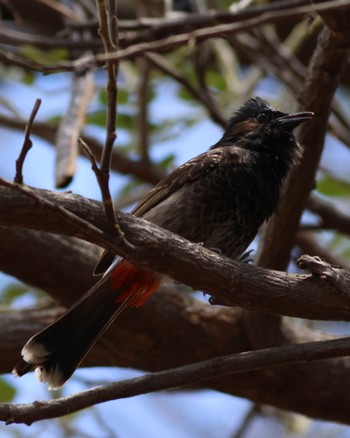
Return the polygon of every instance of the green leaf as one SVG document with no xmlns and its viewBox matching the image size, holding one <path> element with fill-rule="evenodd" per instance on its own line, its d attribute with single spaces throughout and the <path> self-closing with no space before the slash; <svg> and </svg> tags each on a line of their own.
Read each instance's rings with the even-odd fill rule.
<svg viewBox="0 0 350 438">
<path fill-rule="evenodd" d="M 188 103 L 196 103 L 193 100 L 193 96 L 189 93 L 187 89 L 183 88 L 179 88 L 177 94 L 178 97 L 183 100 L 188 101 L 190 102 Z"/>
<path fill-rule="evenodd" d="M 52 116 L 48 118 L 48 122 L 50 122 L 58 125 L 61 120 L 62 120 L 62 116 L 60 115 L 56 115 Z"/>
<path fill-rule="evenodd" d="M 30 45 L 21 45 L 21 54 L 26 57 L 36 62 L 47 64 L 54 64 L 60 61 L 68 58 L 69 53 L 67 49 L 62 49 L 42 50 Z"/>
<path fill-rule="evenodd" d="M 125 89 L 121 88 L 118 91 L 118 104 L 120 105 L 124 105 L 128 103 L 129 99 L 129 94 Z"/>
<path fill-rule="evenodd" d="M 121 201 L 123 198 L 128 197 L 134 193 L 136 189 L 137 190 L 141 188 L 140 187 L 144 186 L 144 183 L 136 179 L 134 180 L 132 180 L 124 185 L 121 189 L 120 187 L 119 195 L 119 199 L 117 200 Z"/>
<path fill-rule="evenodd" d="M 33 85 L 35 81 L 36 77 L 33 71 L 25 70 L 23 74 L 23 82 L 27 85 Z"/>
<path fill-rule="evenodd" d="M 330 241 L 327 246 L 330 251 L 334 251 L 337 250 L 344 240 L 344 238 L 341 234 L 337 233 L 335 233 Z"/>
<path fill-rule="evenodd" d="M 1 295 L 1 303 L 6 305 L 10 304 L 17 298 L 27 293 L 29 290 L 28 286 L 26 286 L 21 284 L 13 283 L 3 289 Z"/>
<path fill-rule="evenodd" d="M 129 94 L 126 90 L 125 88 L 119 88 L 118 91 L 118 104 L 121 105 L 127 104 L 129 100 Z M 105 106 L 107 105 L 107 90 L 104 88 L 102 88 L 99 93 L 99 99 L 98 97 L 99 102 Z"/>
<path fill-rule="evenodd" d="M 350 196 L 350 182 L 345 181 L 337 179 L 328 176 L 323 178 L 317 182 L 317 190 L 324 195 L 331 196 L 341 197 L 342 196 Z"/>
<path fill-rule="evenodd" d="M 119 112 L 117 120 L 117 125 L 119 129 L 124 129 L 128 131 L 132 132 L 135 126 L 135 115 L 131 114 L 128 114 Z"/>
<path fill-rule="evenodd" d="M 16 391 L 14 387 L 6 382 L 3 378 L 0 378 L 0 402 L 12 402 L 16 393 Z"/>
<path fill-rule="evenodd" d="M 175 154 L 169 154 L 158 163 L 158 165 L 162 168 L 167 169 L 173 164 L 176 157 Z"/>
<path fill-rule="evenodd" d="M 106 123 L 106 111 L 104 110 L 100 110 L 102 111 L 97 111 L 89 113 L 87 117 L 87 123 L 89 124 L 105 127 Z"/>
<path fill-rule="evenodd" d="M 350 248 L 345 249 L 342 253 L 342 256 L 347 259 L 349 259 L 350 257 Z"/>
<path fill-rule="evenodd" d="M 21 117 L 19 112 L 18 112 L 16 108 L 13 104 L 13 102 L 11 102 L 7 99 L 3 97 L 0 96 L 0 106 L 2 106 L 12 113 L 16 118 L 20 118 Z"/>
<path fill-rule="evenodd" d="M 216 88 L 216 89 L 221 91 L 225 90 L 226 86 L 226 82 L 221 72 L 215 71 L 212 69 L 207 72 L 206 77 L 207 83 L 212 87 Z"/>
<path fill-rule="evenodd" d="M 107 92 L 106 88 L 101 88 L 99 92 L 99 94 L 98 99 L 100 103 L 106 106 L 107 104 Z"/>
</svg>

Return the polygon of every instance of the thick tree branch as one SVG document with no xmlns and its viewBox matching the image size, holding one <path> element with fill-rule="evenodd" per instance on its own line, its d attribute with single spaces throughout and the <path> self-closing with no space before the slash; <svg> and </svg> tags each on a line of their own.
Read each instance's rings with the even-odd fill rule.
<svg viewBox="0 0 350 438">
<path fill-rule="evenodd" d="M 350 262 L 344 257 L 334 254 L 331 249 L 324 247 L 317 237 L 317 232 L 316 235 L 311 231 L 302 230 L 297 233 L 296 238 L 296 242 L 297 246 L 301 249 L 301 252 L 307 254 L 311 256 L 317 256 L 321 258 L 327 262 L 332 265 L 341 266 L 345 269 L 350 270 Z"/>
<path fill-rule="evenodd" d="M 60 194 L 36 189 L 31 191 L 39 198 L 29 197 L 24 193 L 14 191 L 10 188 L 1 187 L 0 194 L 2 201 L 0 208 L 0 224 L 7 226 L 16 226 L 67 235 L 72 235 L 96 243 L 112 250 L 139 266 L 166 274 L 171 277 L 196 289 L 202 290 L 214 296 L 227 305 L 240 306 L 251 309 L 263 310 L 272 313 L 313 319 L 350 320 L 350 302 L 342 293 L 322 279 L 308 275 L 294 275 L 255 267 L 230 260 L 200 246 L 189 242 L 139 218 L 120 213 L 120 224 L 127 239 L 133 246 L 127 245 L 123 240 L 109 234 L 99 203 L 69 194 Z M 64 207 L 69 213 L 66 221 L 62 220 Z M 89 228 L 83 218 L 87 217 L 92 224 Z M 74 214 L 81 218 L 74 224 Z M 55 205 L 60 205 L 60 210 L 55 210 Z M 44 199 L 49 205 L 44 204 Z"/>
<path fill-rule="evenodd" d="M 188 297 L 181 293 L 173 293 L 164 289 L 151 298 L 147 304 L 136 311 L 128 311 L 106 333 L 87 357 L 85 365 L 125 366 L 152 371 L 161 370 L 249 349 L 243 329 L 242 310 L 235 308 L 211 307 Z M 248 398 L 258 403 L 267 403 L 285 409 L 294 410 L 307 415 L 334 421 L 348 422 L 348 406 L 350 402 L 350 388 L 347 388 L 349 363 L 348 357 L 306 364 L 275 367 L 264 370 L 227 376 L 197 386 L 210 388 Z M 42 288 L 68 305 L 72 304 L 82 292 L 90 286 L 92 281 L 91 273 L 96 256 L 89 245 L 76 239 L 14 228 L 0 228 L 0 239 L 3 245 L 0 255 L 0 267 L 6 272 L 16 275 L 23 280 Z M 37 311 L 7 312 L 1 316 L 1 345 L 6 341 L 7 348 L 0 365 L 2 371 L 10 371 L 18 359 L 22 345 L 36 330 L 44 327 L 55 314 L 47 310 Z M 289 323 L 284 323 L 285 343 L 308 342 L 330 338 L 325 335 L 299 327 L 295 328 Z M 318 398 L 313 397 L 317 391 Z"/>
<path fill-rule="evenodd" d="M 349 282 L 350 284 L 350 272 L 343 269 L 338 266 L 332 266 L 317 256 L 313 257 L 308 255 L 302 255 L 298 260 L 298 266 L 303 269 L 308 269 L 312 274 L 317 276 L 324 280 L 325 280 L 332 284 L 347 297 L 350 297 Z"/>
<path fill-rule="evenodd" d="M 349 30 L 340 30 L 338 34 L 333 34 L 328 28 L 324 28 L 319 37 L 318 45 L 309 66 L 304 88 L 299 97 L 301 108 L 314 111 L 316 116 L 310 123 L 301 128 L 299 139 L 304 148 L 304 155 L 300 164 L 294 167 L 288 179 L 283 196 L 280 201 L 278 210 L 270 221 L 259 249 L 260 253 L 260 266 L 271 267 L 278 269 L 286 269 L 294 242 L 300 219 L 310 192 L 314 186 L 315 175 L 323 147 L 332 99 L 346 64 L 349 53 Z"/>
</svg>

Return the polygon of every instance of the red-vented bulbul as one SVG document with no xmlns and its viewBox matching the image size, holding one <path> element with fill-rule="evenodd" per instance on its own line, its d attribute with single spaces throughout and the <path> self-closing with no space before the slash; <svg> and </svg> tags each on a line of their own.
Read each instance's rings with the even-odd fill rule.
<svg viewBox="0 0 350 438">
<path fill-rule="evenodd" d="M 257 97 L 247 101 L 231 118 L 222 138 L 208 151 L 188 161 L 165 178 L 145 196 L 132 213 L 187 239 L 201 244 L 208 248 L 217 250 L 223 255 L 236 259 L 240 257 L 255 237 L 260 226 L 272 215 L 277 205 L 281 186 L 290 168 L 300 154 L 298 144 L 293 134 L 294 128 L 313 117 L 312 112 L 301 112 L 289 115 L 276 110 L 261 98 Z M 14 370 L 15 375 L 21 376 L 34 369 L 39 380 L 48 383 L 49 390 L 59 388 L 69 379 L 93 345 L 125 307 L 140 307 L 162 283 L 162 275 L 137 268 L 126 260 L 105 252 L 96 268 L 98 275 L 105 271 L 102 278 L 69 310 L 55 322 L 31 338 L 24 346 L 22 352 L 23 359 Z"/>
</svg>

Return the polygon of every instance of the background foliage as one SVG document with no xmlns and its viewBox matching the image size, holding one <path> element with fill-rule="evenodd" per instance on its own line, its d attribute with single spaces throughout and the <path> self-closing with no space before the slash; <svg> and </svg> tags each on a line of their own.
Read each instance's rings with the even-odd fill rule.
<svg viewBox="0 0 350 438">
<path fill-rule="evenodd" d="M 182 162 L 215 144 L 229 116 L 248 98 L 258 94 L 286 113 L 299 108 L 315 111 L 316 119 L 299 134 L 306 153 L 287 184 L 279 212 L 254 243 L 256 265 L 298 273 L 295 261 L 302 252 L 320 256 L 330 263 L 348 268 L 350 254 L 348 240 L 350 230 L 349 127 L 349 1 L 239 1 L 203 0 L 165 2 L 144 0 L 131 4 L 121 1 L 117 3 L 119 55 L 117 137 L 112 157 L 110 186 L 115 205 L 128 211 L 152 185 Z M 23 131 L 36 97 L 43 101 L 31 130 L 33 146 L 24 164 L 25 184 L 47 189 L 68 190 L 99 200 L 99 188 L 89 164 L 75 142 L 81 134 L 98 158 L 103 151 L 110 102 L 97 8 L 94 1 L 72 1 L 0 0 L 0 112 L 1 150 L 0 175 L 11 180 L 14 176 L 14 164 L 23 143 Z M 58 419 L 35 423 L 31 428 L 12 425 L 2 429 L 8 436 L 44 434 L 63 436 L 112 436 L 190 436 L 226 437 L 283 436 L 347 436 L 347 427 L 321 423 L 305 417 L 349 423 L 345 408 L 333 408 L 344 404 L 349 390 L 339 382 L 348 379 L 346 359 L 311 366 L 269 369 L 201 386 L 202 391 L 149 395 L 141 399 L 122 400 Z M 235 308 L 210 307 L 200 293 L 175 283 L 154 297 L 141 313 L 124 317 L 93 350 L 85 365 L 109 368 L 82 369 L 63 391 L 62 396 L 101 383 L 139 374 L 135 370 L 156 371 L 220 355 L 290 343 L 330 338 L 348 332 L 347 324 L 333 321 L 332 312 L 328 322 L 283 318 Z M 69 306 L 92 282 L 90 275 L 98 250 L 87 243 L 45 233 L 45 220 L 39 233 L 18 228 L 14 203 L 12 227 L 0 221 L 0 269 L 4 272 L 1 298 L 2 328 L 0 340 L 1 372 L 10 373 L 25 339 L 60 312 L 58 305 Z M 17 383 L 7 374 L 0 381 L 0 401 L 21 403 L 49 397 L 30 375 Z M 110 15 L 114 2 L 106 2 Z"/>
</svg>

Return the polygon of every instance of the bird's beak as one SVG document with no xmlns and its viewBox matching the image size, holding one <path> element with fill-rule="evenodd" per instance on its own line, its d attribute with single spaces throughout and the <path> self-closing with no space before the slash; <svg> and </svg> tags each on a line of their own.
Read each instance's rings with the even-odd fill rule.
<svg viewBox="0 0 350 438">
<path fill-rule="evenodd" d="M 291 130 L 295 129 L 296 127 L 300 125 L 300 124 L 312 119 L 314 115 L 314 113 L 313 112 L 309 112 L 305 111 L 307 112 L 300 112 L 286 115 L 281 117 L 277 119 L 277 122 L 282 125 L 282 126 Z"/>
</svg>

